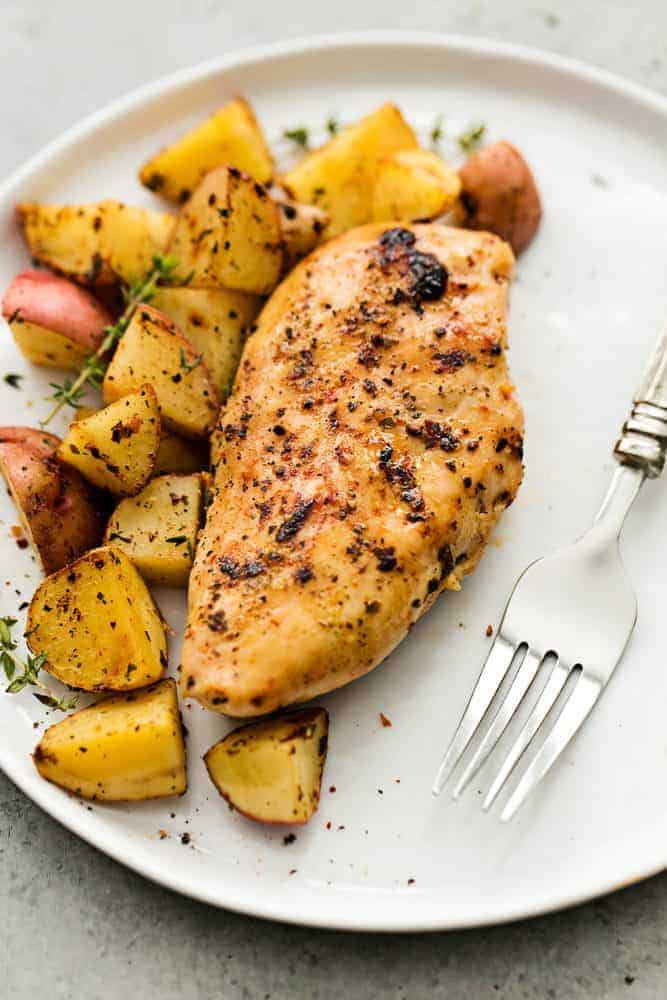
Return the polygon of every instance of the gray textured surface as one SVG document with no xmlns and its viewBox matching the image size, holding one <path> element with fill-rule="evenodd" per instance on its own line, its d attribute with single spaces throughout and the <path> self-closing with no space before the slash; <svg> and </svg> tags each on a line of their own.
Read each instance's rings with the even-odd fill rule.
<svg viewBox="0 0 667 1000">
<path fill-rule="evenodd" d="M 207 908 L 149 884 L 82 843 L 42 813 L 0 775 L 0 997 L 105 1000 L 121 996 L 175 998 L 340 998 L 486 998 L 633 998 L 637 1000 L 667 996 L 667 972 L 662 965 L 667 946 L 667 875 L 571 912 L 518 925 L 475 932 L 397 938 L 316 932 L 260 922 Z M 5 174 L 63 129 L 108 100 L 158 75 L 245 45 L 335 29 L 396 28 L 450 31 L 530 44 L 593 62 L 667 94 L 667 5 L 664 0 L 531 3 L 481 0 L 420 0 L 418 7 L 395 0 L 337 0 L 334 6 L 287 0 L 274 6 L 263 0 L 116 1 L 108 5 L 79 0 L 4 2 L 0 2 L 0 36 L 4 42 L 0 68 L 1 174 Z"/>
</svg>

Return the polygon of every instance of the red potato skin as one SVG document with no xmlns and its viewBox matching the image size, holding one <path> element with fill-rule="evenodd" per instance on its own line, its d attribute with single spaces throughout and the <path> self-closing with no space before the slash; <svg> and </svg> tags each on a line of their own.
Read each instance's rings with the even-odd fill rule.
<svg viewBox="0 0 667 1000">
<path fill-rule="evenodd" d="M 17 274 L 5 292 L 2 301 L 2 312 L 5 320 L 15 316 L 24 321 L 36 324 L 61 335 L 93 351 L 98 347 L 104 335 L 104 329 L 114 321 L 111 313 L 88 292 L 69 280 L 43 270 L 26 270 Z"/>
<path fill-rule="evenodd" d="M 106 510 L 101 499 L 76 471 L 69 468 L 59 461 L 55 454 L 61 440 L 54 435 L 24 427 L 2 427 L 0 431 L 0 463 L 24 518 L 38 555 L 47 574 L 55 572 L 101 542 L 106 520 Z"/>
<path fill-rule="evenodd" d="M 542 214 L 541 199 L 532 171 L 519 151 L 507 141 L 502 141 L 473 153 L 459 171 L 462 187 L 460 198 L 462 214 L 461 224 L 466 228 L 492 232 L 509 242 L 516 254 L 521 252 L 530 244 L 538 229 Z"/>
</svg>

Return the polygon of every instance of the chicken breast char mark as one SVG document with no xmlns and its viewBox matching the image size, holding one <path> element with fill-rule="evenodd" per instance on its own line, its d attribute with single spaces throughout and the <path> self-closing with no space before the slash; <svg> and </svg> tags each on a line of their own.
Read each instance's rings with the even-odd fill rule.
<svg viewBox="0 0 667 1000">
<path fill-rule="evenodd" d="M 513 255 L 508 245 L 494 235 L 429 224 L 394 226 L 372 224 L 353 230 L 323 246 L 295 269 L 272 295 L 245 347 L 234 388 L 213 439 L 216 467 L 212 500 L 197 549 L 189 593 L 189 618 L 180 673 L 183 693 L 224 714 L 241 717 L 262 714 L 334 689 L 370 671 L 394 649 L 444 589 L 458 589 L 462 577 L 475 567 L 499 515 L 514 499 L 522 478 L 523 414 L 506 366 L 506 316 Z"/>
</svg>

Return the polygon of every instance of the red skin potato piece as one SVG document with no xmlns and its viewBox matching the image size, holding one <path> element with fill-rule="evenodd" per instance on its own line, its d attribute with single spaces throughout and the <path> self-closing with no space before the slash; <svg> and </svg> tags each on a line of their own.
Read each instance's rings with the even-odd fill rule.
<svg viewBox="0 0 667 1000">
<path fill-rule="evenodd" d="M 2 301 L 3 318 L 8 319 L 17 314 L 23 321 L 33 323 L 60 334 L 94 352 L 103 338 L 105 327 L 113 323 L 113 318 L 110 312 L 88 292 L 72 282 L 47 271 L 35 270 L 25 270 L 16 275 L 5 292 Z"/>
<path fill-rule="evenodd" d="M 503 140 L 473 153 L 459 171 L 462 186 L 460 201 L 463 216 L 461 223 L 466 228 L 489 231 L 508 241 L 516 254 L 522 252 L 530 243 L 538 230 L 542 214 L 541 199 L 532 171 L 521 153 L 508 142 Z"/>
<path fill-rule="evenodd" d="M 101 542 L 106 520 L 106 506 L 103 500 L 76 471 L 65 466 L 55 455 L 61 439 L 53 435 L 27 427 L 0 427 L 0 461 L 29 536 L 47 574 L 55 572 Z"/>
</svg>

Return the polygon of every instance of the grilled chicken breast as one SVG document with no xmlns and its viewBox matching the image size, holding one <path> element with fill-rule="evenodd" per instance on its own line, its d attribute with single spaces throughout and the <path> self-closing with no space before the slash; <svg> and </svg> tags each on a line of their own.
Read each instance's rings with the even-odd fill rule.
<svg viewBox="0 0 667 1000">
<path fill-rule="evenodd" d="M 181 680 L 183 693 L 228 716 L 252 716 L 313 697 L 362 676 L 385 658 L 444 589 L 458 589 L 462 577 L 476 565 L 499 514 L 513 501 L 522 477 L 523 417 L 506 365 L 506 311 L 513 256 L 508 245 L 493 235 L 428 224 L 403 226 L 367 225 L 332 240 L 301 263 L 272 295 L 246 345 L 233 392 L 219 422 L 214 443 L 217 460 L 212 501 L 198 546 L 189 591 L 189 620 L 183 653 Z"/>
</svg>

